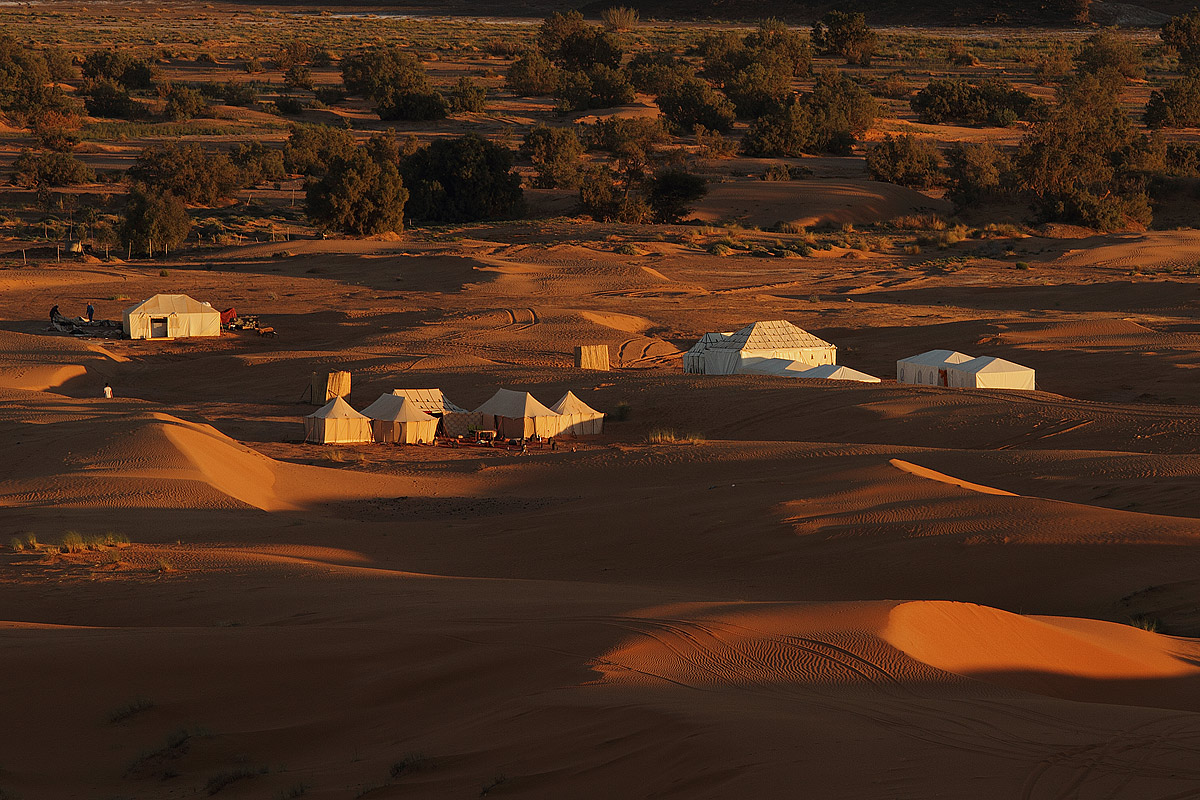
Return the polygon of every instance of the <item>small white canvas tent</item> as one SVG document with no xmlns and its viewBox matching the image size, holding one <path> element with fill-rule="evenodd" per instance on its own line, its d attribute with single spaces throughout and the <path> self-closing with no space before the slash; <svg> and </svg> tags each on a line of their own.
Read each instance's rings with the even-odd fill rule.
<svg viewBox="0 0 1200 800">
<path fill-rule="evenodd" d="M 682 355 L 683 365 L 685 373 L 705 374 L 705 355 L 710 348 L 732 336 L 732 333 L 711 332 L 705 334 L 695 345 Z"/>
<path fill-rule="evenodd" d="M 948 369 L 954 365 L 969 361 L 973 357 L 954 351 L 937 349 L 897 361 L 897 381 L 901 383 L 940 386 L 949 386 Z"/>
<path fill-rule="evenodd" d="M 947 368 L 948 385 L 952 387 L 1012 389 L 1021 390 L 1035 390 L 1035 370 L 997 357 L 980 356 Z"/>
<path fill-rule="evenodd" d="M 738 370 L 742 374 L 752 374 L 773 375 L 796 378 L 857 381 L 862 382 L 879 383 L 881 379 L 847 367 L 833 364 L 813 367 L 803 362 L 780 359 L 745 359 Z"/>
<path fill-rule="evenodd" d="M 336 397 L 328 403 L 305 418 L 305 441 L 316 443 L 355 443 L 372 441 L 372 433 L 369 419 L 355 410 L 341 397 Z"/>
<path fill-rule="evenodd" d="M 376 442 L 408 444 L 429 443 L 434 441 L 438 423 L 437 419 L 423 412 L 405 398 L 390 394 L 384 394 L 362 411 L 363 415 L 370 418 L 373 437 Z"/>
<path fill-rule="evenodd" d="M 197 301 L 186 295 L 159 294 L 125 310 L 123 314 L 123 330 L 130 339 L 171 339 L 187 337 L 218 337 L 221 330 L 220 313 L 208 304 Z"/>
<path fill-rule="evenodd" d="M 406 399 L 423 412 L 440 420 L 440 426 L 444 434 L 450 436 L 465 436 L 470 430 L 482 428 L 482 415 L 470 411 L 455 404 L 447 398 L 440 389 L 394 389 L 392 394 Z"/>
<path fill-rule="evenodd" d="M 800 361 L 812 366 L 817 366 L 836 363 L 836 347 L 784 320 L 775 320 L 754 323 L 730 335 L 712 343 L 703 353 L 703 369 L 706 374 L 736 374 L 745 359 L 784 359 L 790 361 Z"/>
<path fill-rule="evenodd" d="M 559 425 L 559 415 L 539 402 L 528 393 L 504 389 L 499 389 L 496 394 L 476 410 L 483 418 L 482 427 L 494 430 L 502 437 L 515 439 L 536 436 L 552 437 L 558 433 Z"/>
<path fill-rule="evenodd" d="M 604 414 L 591 408 L 569 390 L 559 401 L 550 407 L 552 411 L 560 415 L 559 424 L 559 434 L 573 436 L 594 435 L 602 433 Z"/>
</svg>

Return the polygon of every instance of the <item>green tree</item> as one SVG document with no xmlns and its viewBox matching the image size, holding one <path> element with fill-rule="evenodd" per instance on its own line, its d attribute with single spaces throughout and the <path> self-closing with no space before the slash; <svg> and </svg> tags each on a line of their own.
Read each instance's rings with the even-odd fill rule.
<svg viewBox="0 0 1200 800">
<path fill-rule="evenodd" d="M 580 176 L 580 160 L 584 152 L 583 144 L 573 130 L 539 124 L 532 128 L 525 136 L 520 149 L 521 154 L 532 162 L 537 171 L 536 185 L 541 188 L 570 188 L 578 185 Z"/>
<path fill-rule="evenodd" d="M 401 173 L 409 193 L 408 216 L 418 222 L 463 222 L 500 218 L 510 218 L 521 213 L 523 203 L 520 176 L 512 170 L 512 152 L 473 134 L 457 138 L 436 140 L 401 161 Z"/>
<path fill-rule="evenodd" d="M 306 64 L 298 63 L 288 67 L 283 76 L 283 80 L 284 86 L 290 89 L 299 89 L 312 90 L 314 86 L 310 69 Z"/>
<path fill-rule="evenodd" d="M 656 221 L 662 223 L 677 223 L 690 209 L 691 204 L 705 196 L 708 192 L 704 178 L 679 168 L 665 168 L 657 172 L 647 181 L 646 198 L 649 205 L 653 210 Z"/>
<path fill-rule="evenodd" d="M 37 50 L 8 34 L 0 34 L 0 111 L 25 115 L 31 115 L 42 110 L 68 111 L 72 104 L 58 84 L 67 77 L 58 73 L 62 71 L 58 57 L 47 58 L 47 51 Z"/>
<path fill-rule="evenodd" d="M 1152 90 L 1143 118 L 1146 125 L 1152 128 L 1177 127 L 1193 127 L 1200 124 L 1200 73 L 1190 72 L 1160 90 Z"/>
<path fill-rule="evenodd" d="M 321 178 L 311 179 L 306 192 L 306 208 L 309 219 L 316 226 L 355 235 L 368 235 L 403 230 L 404 212 L 408 194 L 394 160 L 371 153 L 371 148 L 358 148 L 347 157 L 335 157 Z"/>
<path fill-rule="evenodd" d="M 128 91 L 116 84 L 108 81 L 97 81 L 89 86 L 85 102 L 87 113 L 92 116 L 119 119 L 137 119 L 145 116 L 145 108 L 132 98 Z"/>
<path fill-rule="evenodd" d="M 346 57 L 342 63 L 343 82 L 348 93 L 365 97 L 373 101 L 381 120 L 427 120 L 444 118 L 449 110 L 446 100 L 430 87 L 425 70 L 416 56 L 395 46 L 380 49 L 361 51 Z"/>
<path fill-rule="evenodd" d="M 511 65 L 506 74 L 506 87 L 517 96 L 538 96 L 553 95 L 557 89 L 561 80 L 561 72 L 542 52 L 534 50 L 524 54 Z"/>
<path fill-rule="evenodd" d="M 949 188 L 948 195 L 957 205 L 965 206 L 1003 195 L 1007 184 L 1011 181 L 1010 174 L 1012 168 L 1011 159 L 1005 151 L 990 142 L 976 144 L 962 143 L 952 144 L 946 151 L 946 175 Z"/>
<path fill-rule="evenodd" d="M 71 155 L 59 152 L 35 153 L 29 150 L 23 150 L 13 164 L 13 182 L 20 186 L 31 188 L 42 186 L 62 186 L 89 183 L 95 180 L 95 173 L 90 167 Z"/>
<path fill-rule="evenodd" d="M 164 101 L 163 115 L 169 120 L 178 121 L 188 120 L 206 113 L 208 109 L 208 105 L 199 91 L 193 87 L 183 84 L 167 84 L 162 90 Z"/>
<path fill-rule="evenodd" d="M 1193 9 L 1192 11 L 1172 18 L 1160 28 L 1160 38 L 1163 43 L 1175 49 L 1179 55 L 1181 63 L 1185 66 L 1200 66 L 1200 9 Z"/>
<path fill-rule="evenodd" d="M 130 178 L 150 189 L 171 193 L 187 203 L 209 206 L 229 197 L 241 185 L 242 175 L 226 155 L 217 151 L 207 152 L 197 143 L 168 143 L 145 148 L 129 171 Z"/>
<path fill-rule="evenodd" d="M 918 188 L 925 188 L 935 185 L 940 179 L 940 155 L 936 146 L 927 140 L 918 139 L 909 134 L 897 136 L 886 135 L 882 141 L 866 152 L 866 164 L 869 172 L 874 180 Z"/>
<path fill-rule="evenodd" d="M 835 10 L 829 12 L 813 25 L 811 37 L 813 45 L 820 54 L 828 56 L 836 56 L 844 58 L 848 64 L 869 66 L 878 46 L 878 36 L 867 24 L 865 17 L 862 13 L 849 13 Z"/>
<path fill-rule="evenodd" d="M 283 149 L 284 165 L 289 174 L 302 175 L 318 175 L 324 173 L 335 158 L 348 158 L 356 147 L 355 139 L 348 130 L 324 125 L 294 125 Z"/>
<path fill-rule="evenodd" d="M 481 112 L 485 109 L 486 97 L 486 90 L 466 77 L 462 77 L 455 84 L 447 96 L 450 108 L 454 112 Z"/>
<path fill-rule="evenodd" d="M 119 232 L 121 242 L 135 252 L 142 253 L 167 252 L 180 246 L 186 239 L 192 228 L 192 221 L 182 200 L 170 193 L 135 183 L 127 196 Z"/>
<path fill-rule="evenodd" d="M 1113 69 L 1125 78 L 1139 80 L 1145 77 L 1141 51 L 1133 41 L 1122 38 L 1114 29 L 1105 29 L 1087 38 L 1084 45 L 1074 58 L 1075 68 L 1081 72 L 1095 74 L 1106 69 Z"/>
<path fill-rule="evenodd" d="M 681 83 L 658 96 L 657 103 L 664 117 L 679 130 L 692 130 L 698 124 L 710 130 L 726 132 L 732 128 L 736 115 L 734 107 L 730 100 L 716 91 L 706 81 L 696 78 Z"/>
<path fill-rule="evenodd" d="M 130 90 L 149 90 L 153 85 L 153 67 L 147 59 L 138 59 L 125 52 L 114 50 L 100 50 L 90 53 L 84 60 L 81 67 L 82 75 L 86 82 L 107 81 Z"/>
</svg>

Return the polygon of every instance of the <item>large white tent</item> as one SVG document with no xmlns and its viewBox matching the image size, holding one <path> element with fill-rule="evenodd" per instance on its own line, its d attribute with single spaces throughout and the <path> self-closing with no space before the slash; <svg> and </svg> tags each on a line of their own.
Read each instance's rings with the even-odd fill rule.
<svg viewBox="0 0 1200 800">
<path fill-rule="evenodd" d="M 536 436 L 551 437 L 559 432 L 559 415 L 535 399 L 529 393 L 503 389 L 499 389 L 496 394 L 476 410 L 482 417 L 482 426 L 496 431 L 502 437 L 515 439 Z"/>
<path fill-rule="evenodd" d="M 442 390 L 434 388 L 421 388 L 417 389 L 394 389 L 392 394 L 406 399 L 423 412 L 439 420 L 443 433 L 449 436 L 465 436 L 470 430 L 482 428 L 482 415 L 470 411 L 455 404 L 446 397 Z"/>
<path fill-rule="evenodd" d="M 362 414 L 370 419 L 373 437 L 376 442 L 408 444 L 429 443 L 434 441 L 439 420 L 422 411 L 405 398 L 391 394 L 384 394 L 363 410 Z"/>
<path fill-rule="evenodd" d="M 123 311 L 123 330 L 130 339 L 170 339 L 188 337 L 220 337 L 220 313 L 209 304 L 197 301 L 186 295 L 178 294 L 159 294 Z"/>
<path fill-rule="evenodd" d="M 730 333 L 712 332 L 706 334 L 682 355 L 684 371 L 690 373 L 703 374 L 705 370 L 705 354 L 715 345 L 726 340 L 734 334 Z"/>
<path fill-rule="evenodd" d="M 994 388 L 1024 390 L 1035 390 L 1035 370 L 997 357 L 981 356 L 955 365 L 947 369 L 949 386 L 954 387 L 981 388 Z"/>
<path fill-rule="evenodd" d="M 699 355 L 703 361 L 702 367 L 705 374 L 736 374 L 743 362 L 750 359 L 784 359 L 788 361 L 800 361 L 812 366 L 836 364 L 836 347 L 784 320 L 755 322 L 728 336 L 708 334 L 697 345 L 710 341 Z M 688 357 L 685 353 L 685 370 Z"/>
<path fill-rule="evenodd" d="M 305 428 L 305 441 L 316 443 L 355 443 L 372 441 L 372 432 L 369 418 L 354 410 L 342 397 L 336 397 L 328 403 L 304 418 Z"/>
<path fill-rule="evenodd" d="M 593 409 L 581 400 L 569 390 L 558 402 L 552 405 L 550 409 L 559 415 L 559 435 L 579 436 L 601 434 L 603 424 L 604 414 Z"/>
<path fill-rule="evenodd" d="M 897 361 L 897 381 L 901 383 L 941 386 L 948 386 L 948 367 L 971 360 L 972 357 L 956 351 L 937 349 Z"/>
</svg>

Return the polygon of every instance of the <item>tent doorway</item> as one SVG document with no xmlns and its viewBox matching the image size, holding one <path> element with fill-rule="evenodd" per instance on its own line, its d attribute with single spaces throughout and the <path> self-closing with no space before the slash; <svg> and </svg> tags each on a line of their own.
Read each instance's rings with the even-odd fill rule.
<svg viewBox="0 0 1200 800">
<path fill-rule="evenodd" d="M 948 371 L 944 369 L 938 369 L 938 385 L 944 387 L 948 387 Z"/>
<path fill-rule="evenodd" d="M 153 317 L 150 321 L 150 338 L 168 338 L 168 318 L 164 317 Z"/>
</svg>

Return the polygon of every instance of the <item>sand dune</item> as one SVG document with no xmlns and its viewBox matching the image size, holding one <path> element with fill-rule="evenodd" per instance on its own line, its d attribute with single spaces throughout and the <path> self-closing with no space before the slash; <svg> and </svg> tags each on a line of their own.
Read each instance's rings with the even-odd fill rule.
<svg viewBox="0 0 1200 800">
<path fill-rule="evenodd" d="M 706 197 L 696 205 L 693 217 L 706 222 L 737 222 L 741 224 L 768 227 L 780 222 L 812 227 L 823 224 L 862 223 L 916 213 L 949 213 L 949 205 L 944 201 L 931 198 L 911 189 L 870 181 L 834 181 L 818 179 L 784 182 L 744 181 L 724 183 L 711 186 Z"/>
</svg>

